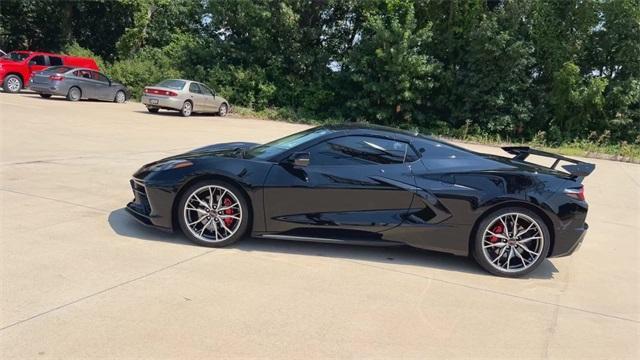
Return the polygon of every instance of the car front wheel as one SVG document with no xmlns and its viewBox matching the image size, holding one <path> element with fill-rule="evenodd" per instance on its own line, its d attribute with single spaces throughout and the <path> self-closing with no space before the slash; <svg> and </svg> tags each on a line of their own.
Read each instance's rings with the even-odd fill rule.
<svg viewBox="0 0 640 360">
<path fill-rule="evenodd" d="M 544 221 L 535 213 L 525 208 L 512 207 L 498 210 L 485 217 L 478 227 L 474 244 L 473 255 L 477 262 L 486 270 L 495 275 L 506 277 L 518 277 L 528 274 L 539 266 L 545 259 L 550 247 L 550 233 Z"/>
<path fill-rule="evenodd" d="M 115 96 L 114 101 L 114 102 L 119 103 L 124 103 L 126 100 L 126 94 L 122 91 L 118 91 Z"/>
<path fill-rule="evenodd" d="M 228 105 L 225 103 L 224 103 L 220 105 L 218 113 L 219 116 L 222 117 L 226 116 L 228 112 Z"/>
<path fill-rule="evenodd" d="M 13 93 L 17 93 L 21 90 L 23 85 L 22 80 L 19 76 L 15 75 L 9 75 L 5 77 L 3 84 L 3 88 L 5 92 Z"/>
<path fill-rule="evenodd" d="M 180 200 L 178 210 L 179 223 L 183 232 L 192 242 L 209 247 L 222 247 L 230 244 L 240 239 L 247 230 L 250 219 L 250 213 L 247 201 L 241 191 L 236 187 L 225 182 L 212 180 L 195 183 L 186 190 Z"/>
</svg>

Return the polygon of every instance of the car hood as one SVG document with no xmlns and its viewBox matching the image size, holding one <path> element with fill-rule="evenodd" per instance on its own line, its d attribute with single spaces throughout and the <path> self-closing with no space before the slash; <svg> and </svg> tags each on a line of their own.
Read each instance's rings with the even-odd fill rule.
<svg viewBox="0 0 640 360">
<path fill-rule="evenodd" d="M 244 142 L 231 142 L 229 143 L 223 143 L 210 145 L 198 148 L 187 152 L 162 159 L 146 165 L 145 167 L 172 160 L 185 160 L 212 157 L 238 157 L 241 155 L 241 151 L 259 144 L 256 143 Z"/>
<path fill-rule="evenodd" d="M 153 166 L 174 160 L 190 160 L 194 161 L 200 159 L 213 158 L 217 157 L 224 158 L 239 158 L 243 152 L 240 151 L 259 144 L 246 142 L 234 142 L 230 143 L 225 143 L 210 145 L 192 150 L 181 154 L 172 156 L 146 164 L 139 169 L 134 175 L 134 177 L 143 178 L 150 172 Z"/>
</svg>

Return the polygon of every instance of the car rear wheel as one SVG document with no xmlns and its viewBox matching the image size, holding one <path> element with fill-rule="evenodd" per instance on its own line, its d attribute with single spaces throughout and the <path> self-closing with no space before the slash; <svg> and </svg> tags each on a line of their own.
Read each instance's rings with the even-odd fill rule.
<svg viewBox="0 0 640 360">
<path fill-rule="evenodd" d="M 226 103 L 224 103 L 220 105 L 218 113 L 219 116 L 222 117 L 226 116 L 226 115 L 228 112 L 228 107 Z"/>
<path fill-rule="evenodd" d="M 41 94 L 43 93 L 39 94 L 39 96 L 43 98 L 48 99 L 53 95 L 49 94 Z"/>
<path fill-rule="evenodd" d="M 23 85 L 22 80 L 19 76 L 15 75 L 8 75 L 4 80 L 3 84 L 3 88 L 5 92 L 11 93 L 15 93 L 19 92 L 22 88 Z"/>
<path fill-rule="evenodd" d="M 191 102 L 189 101 L 185 101 L 180 111 L 181 115 L 185 117 L 187 117 L 191 115 L 192 114 L 193 106 Z"/>
<path fill-rule="evenodd" d="M 70 88 L 67 95 L 67 100 L 72 101 L 77 101 L 81 99 L 82 94 L 81 90 L 77 87 L 73 86 L 75 87 Z"/>
<path fill-rule="evenodd" d="M 126 100 L 126 94 L 122 91 L 118 91 L 115 96 L 114 101 L 114 102 L 119 103 L 124 103 Z"/>
<path fill-rule="evenodd" d="M 242 193 L 234 186 L 225 182 L 210 180 L 196 183 L 187 189 L 180 200 L 178 210 L 179 224 L 184 234 L 192 241 L 198 244 L 211 247 L 222 247 L 230 244 L 240 239 L 247 230 L 250 218 L 247 201 Z"/>
<path fill-rule="evenodd" d="M 158 108 L 148 107 L 147 106 L 147 110 L 151 113 L 158 113 L 159 109 Z"/>
<path fill-rule="evenodd" d="M 518 277 L 528 274 L 539 266 L 545 259 L 550 247 L 550 233 L 544 221 L 536 214 L 528 209 L 516 207 L 511 207 L 498 210 L 485 217 L 478 227 L 475 239 L 473 255 L 479 265 L 492 274 L 505 277 Z"/>
</svg>

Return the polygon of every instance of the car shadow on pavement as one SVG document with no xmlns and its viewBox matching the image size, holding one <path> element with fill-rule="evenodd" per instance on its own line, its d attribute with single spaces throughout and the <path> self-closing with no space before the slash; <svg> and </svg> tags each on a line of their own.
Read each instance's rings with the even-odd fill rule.
<svg viewBox="0 0 640 360">
<path fill-rule="evenodd" d="M 333 258 L 339 258 L 354 262 L 379 263 L 366 265 L 380 267 L 393 264 L 416 266 L 441 270 L 461 272 L 470 274 L 492 276 L 480 268 L 473 259 L 442 253 L 414 248 L 409 246 L 383 247 L 331 244 L 268 239 L 260 239 L 247 237 L 228 247 L 243 251 L 252 252 L 264 252 Z M 125 209 L 121 208 L 110 213 L 108 219 L 109 225 L 118 235 L 148 241 L 156 241 L 180 244 L 187 246 L 200 246 L 190 242 L 180 233 L 169 233 L 143 225 L 127 214 Z M 545 260 L 534 272 L 522 278 L 525 279 L 551 279 L 558 270 L 549 260 Z"/>
<path fill-rule="evenodd" d="M 179 111 L 163 110 L 160 111 L 156 113 L 150 113 L 149 111 L 145 110 L 135 110 L 133 111 L 137 113 L 146 114 L 152 116 L 156 116 L 179 117 L 183 117 L 180 113 Z M 192 117 L 219 117 L 215 114 L 209 113 L 193 113 L 189 116 Z"/>
<path fill-rule="evenodd" d="M 42 100 L 43 101 L 68 101 L 65 96 L 58 95 L 52 96 L 48 98 L 44 98 L 39 95 L 39 94 L 32 92 L 21 92 L 20 95 L 24 97 Z M 93 99 L 80 99 L 82 100 L 78 100 L 78 102 L 88 102 L 105 103 L 109 103 L 109 101 L 104 101 Z"/>
</svg>

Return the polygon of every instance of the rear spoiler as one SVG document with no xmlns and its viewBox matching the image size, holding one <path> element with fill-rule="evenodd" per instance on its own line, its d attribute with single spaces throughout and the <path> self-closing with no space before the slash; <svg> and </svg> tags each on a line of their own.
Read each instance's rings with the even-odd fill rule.
<svg viewBox="0 0 640 360">
<path fill-rule="evenodd" d="M 555 159 L 555 161 L 550 168 L 555 170 L 560 161 L 564 161 L 570 163 L 561 167 L 578 181 L 582 181 L 583 178 L 591 174 L 595 168 L 594 164 L 584 162 L 563 156 L 540 150 L 532 149 L 527 146 L 507 146 L 502 148 L 503 150 L 514 155 L 513 160 L 524 161 L 530 155 L 536 155 Z"/>
</svg>

